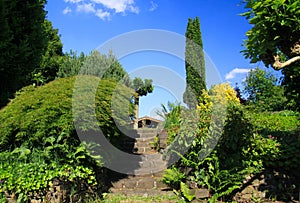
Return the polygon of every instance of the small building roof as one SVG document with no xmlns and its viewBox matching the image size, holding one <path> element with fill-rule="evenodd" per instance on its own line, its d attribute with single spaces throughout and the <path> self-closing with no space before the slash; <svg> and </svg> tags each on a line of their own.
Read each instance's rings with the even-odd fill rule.
<svg viewBox="0 0 300 203">
<path fill-rule="evenodd" d="M 163 121 L 147 116 L 145 116 L 140 118 L 139 117 L 138 121 L 146 120 L 150 120 L 158 123 Z"/>
</svg>

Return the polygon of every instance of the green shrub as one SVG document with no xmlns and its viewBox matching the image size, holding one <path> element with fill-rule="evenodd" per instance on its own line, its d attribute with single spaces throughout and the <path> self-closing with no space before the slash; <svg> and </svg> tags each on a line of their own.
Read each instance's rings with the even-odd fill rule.
<svg viewBox="0 0 300 203">
<path fill-rule="evenodd" d="M 105 175 L 101 167 L 102 163 L 92 155 L 93 150 L 100 147 L 92 143 L 87 143 L 83 145 L 78 138 L 76 131 L 90 132 L 100 127 L 109 140 L 120 141 L 122 134 L 116 123 L 123 125 L 127 124 L 125 119 L 131 109 L 130 105 L 131 89 L 125 87 L 109 80 L 101 80 L 93 76 L 81 76 L 77 78 L 58 79 L 43 86 L 39 87 L 28 86 L 18 92 L 16 98 L 0 111 L 0 181 L 1 183 L 0 192 L 17 195 L 19 201 L 24 201 L 29 198 L 33 194 L 45 194 L 54 179 L 58 179 L 72 185 L 75 194 L 83 190 L 94 191 L 102 191 L 105 189 L 104 184 Z M 92 116 L 90 111 L 93 106 L 95 110 L 96 120 L 92 122 L 81 122 Z M 74 103 L 74 88 L 75 84 L 81 84 L 76 91 L 80 93 L 80 97 Z M 93 98 L 94 105 L 86 107 L 84 104 L 90 104 L 89 98 Z M 74 122 L 80 122 L 79 128 L 75 129 Z M 95 92 L 91 91 L 93 84 L 97 84 Z M 88 152 L 86 146 L 90 149 Z"/>
<path fill-rule="evenodd" d="M 221 135 L 217 145 L 211 153 L 206 158 L 202 159 L 199 153 L 201 149 L 205 148 L 203 140 L 210 136 L 209 128 L 212 124 L 203 122 L 209 118 L 210 111 L 206 115 L 204 107 L 200 113 L 198 136 L 194 141 L 188 153 L 182 156 L 179 162 L 175 164 L 180 170 L 186 168 L 190 169 L 186 179 L 193 181 L 200 187 L 204 187 L 209 189 L 214 199 L 230 200 L 243 184 L 246 177 L 257 174 L 267 169 L 284 170 L 289 176 L 296 177 L 295 171 L 300 167 L 300 143 L 298 114 L 293 112 L 287 111 L 272 113 L 255 113 L 251 112 L 242 106 L 237 104 L 230 104 L 227 108 L 227 114 L 224 129 L 220 131 Z M 187 131 L 184 135 L 188 135 Z"/>
<path fill-rule="evenodd" d="M 253 120 L 253 124 L 258 132 L 261 133 L 265 134 L 267 136 L 273 133 L 279 132 L 281 134 L 296 131 L 299 126 L 300 122 L 298 121 L 299 115 L 299 113 L 291 111 L 268 112 L 258 113 L 254 113 L 250 111 L 247 113 L 251 114 L 251 116 Z"/>
<path fill-rule="evenodd" d="M 0 180 L 2 183 L 0 189 L 0 193 L 5 194 L 14 194 L 19 202 L 24 202 L 29 199 L 40 198 L 45 198 L 47 192 L 49 192 L 54 180 L 57 180 L 68 185 L 72 185 L 72 195 L 83 195 L 79 192 L 84 191 L 91 196 L 95 196 L 97 193 L 101 193 L 105 188 L 102 183 L 104 179 L 97 178 L 96 173 L 103 172 L 101 168 L 101 163 L 95 161 L 85 150 L 83 146 L 76 147 L 68 146 L 69 142 L 62 144 L 54 144 L 41 150 L 36 149 L 30 150 L 24 146 L 17 148 L 11 152 L 4 152 L 0 153 Z M 62 147 L 65 147 L 64 152 L 61 157 L 55 156 L 56 150 L 62 151 Z M 66 191 L 70 194 L 71 191 Z M 53 160 L 53 153 L 55 158 Z M 74 199 L 71 196 L 70 199 Z"/>
<path fill-rule="evenodd" d="M 29 86 L 22 89 L 13 101 L 0 111 L 0 151 L 12 150 L 25 142 L 33 146 L 39 145 L 44 142 L 47 138 L 52 136 L 56 137 L 62 133 L 71 136 L 76 136 L 74 125 L 74 120 L 79 121 L 91 116 L 89 111 L 93 106 L 88 108 L 84 105 L 88 98 L 95 98 L 95 111 L 97 119 L 97 123 L 81 122 L 79 130 L 87 131 L 99 126 L 109 139 L 114 139 L 114 136 L 120 136 L 121 134 L 116 125 L 115 121 L 125 125 L 128 116 L 130 111 L 129 102 L 131 90 L 127 88 L 117 86 L 117 83 L 109 80 L 101 80 L 92 76 L 81 76 L 81 89 L 77 90 L 83 95 L 76 101 L 80 103 L 80 108 L 72 101 L 75 78 L 63 79 L 56 80 L 44 86 L 38 87 Z M 100 83 L 95 96 L 93 93 L 91 85 Z M 113 115 L 113 110 L 121 109 L 117 113 Z M 112 108 L 112 99 L 114 99 L 114 105 L 118 107 Z M 77 111 L 73 113 L 75 108 Z"/>
<path fill-rule="evenodd" d="M 227 115 L 224 128 L 217 145 L 210 155 L 203 160 L 199 160 L 196 168 L 191 174 L 191 179 L 195 181 L 199 186 L 208 188 L 211 192 L 214 199 L 223 198 L 226 200 L 230 200 L 232 193 L 238 189 L 239 189 L 243 182 L 244 178 L 248 175 L 259 172 L 259 171 L 262 166 L 258 156 L 251 156 L 251 145 L 254 139 L 253 128 L 251 121 L 241 105 L 232 104 L 227 107 Z M 198 148 L 201 147 L 201 143 L 198 144 Z M 197 160 L 193 160 L 194 163 Z"/>
<path fill-rule="evenodd" d="M 285 170 L 292 171 L 300 167 L 300 136 L 299 125 L 300 125 L 299 118 L 299 113 L 294 112 L 290 111 L 283 111 L 279 112 L 259 113 L 261 114 L 253 113 L 251 114 L 257 133 L 264 137 L 268 142 L 276 142 L 276 156 L 268 157 L 263 157 L 265 161 L 264 162 L 266 166 L 271 167 L 280 168 Z M 262 143 L 262 146 L 267 146 Z"/>
</svg>

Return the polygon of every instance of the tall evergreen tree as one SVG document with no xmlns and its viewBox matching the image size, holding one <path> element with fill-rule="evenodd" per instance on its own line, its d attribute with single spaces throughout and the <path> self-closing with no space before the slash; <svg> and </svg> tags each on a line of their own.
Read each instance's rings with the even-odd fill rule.
<svg viewBox="0 0 300 203">
<path fill-rule="evenodd" d="M 0 3 L 0 48 L 1 52 L 0 57 L 0 107 L 5 105 L 10 97 L 12 97 L 15 91 L 28 84 L 31 82 L 31 75 L 34 69 L 40 65 L 44 51 L 47 45 L 47 39 L 45 36 L 44 27 L 43 23 L 44 23 L 46 13 L 44 9 L 45 0 L 2 0 Z"/>
<path fill-rule="evenodd" d="M 185 36 L 186 38 L 185 58 L 186 78 L 187 87 L 183 97 L 184 101 L 191 109 L 196 107 L 199 102 L 200 96 L 203 89 L 206 89 L 206 76 L 204 56 L 202 39 L 202 35 L 200 29 L 200 21 L 198 17 L 194 19 L 189 18 Z"/>
</svg>

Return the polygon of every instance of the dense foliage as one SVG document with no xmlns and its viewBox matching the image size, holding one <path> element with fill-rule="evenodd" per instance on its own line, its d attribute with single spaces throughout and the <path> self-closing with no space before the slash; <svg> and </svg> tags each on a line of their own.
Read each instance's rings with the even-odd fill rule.
<svg viewBox="0 0 300 203">
<path fill-rule="evenodd" d="M 252 62 L 263 61 L 266 66 L 271 66 L 275 69 L 280 69 L 288 66 L 300 59 L 300 10 L 299 12 L 300 2 L 297 0 L 245 0 L 245 7 L 248 11 L 241 15 L 246 17 L 253 26 L 247 33 L 247 39 L 244 44 L 246 50 L 243 51 L 246 58 L 250 58 Z"/>
<path fill-rule="evenodd" d="M 47 37 L 45 36 L 44 21 L 46 13 L 44 10 L 45 1 L 41 0 L 27 1 L 11 0 L 13 1 L 0 1 L 0 25 L 1 29 L 0 40 L 0 47 L 1 51 L 0 60 L 0 87 L 1 91 L 0 96 L 0 107 L 4 106 L 7 102 L 9 97 L 10 99 L 15 92 L 15 91 L 30 83 L 31 81 L 31 73 L 40 65 L 44 51 L 47 45 L 48 41 Z"/>
<path fill-rule="evenodd" d="M 300 82 L 300 63 L 298 62 L 299 63 L 295 63 L 288 68 L 282 70 L 282 72 L 284 76 L 282 83 L 282 84 L 284 88 L 284 92 L 287 99 L 287 108 L 295 111 L 299 111 L 300 109 L 300 90 L 299 86 Z"/>
<path fill-rule="evenodd" d="M 51 22 L 47 20 L 45 20 L 43 24 L 43 25 L 45 36 L 47 43 L 45 51 L 44 51 L 40 65 L 33 72 L 31 78 L 35 84 L 40 85 L 51 81 L 55 79 L 58 71 L 63 59 L 63 52 L 62 50 L 63 46 L 58 33 L 58 29 L 54 29 Z"/>
<path fill-rule="evenodd" d="M 14 194 L 21 198 L 24 198 L 31 194 L 38 193 L 44 194 L 48 191 L 52 182 L 56 178 L 62 181 L 73 183 L 75 192 L 92 187 L 93 191 L 97 189 L 103 190 L 103 180 L 95 175 L 101 171 L 99 159 L 95 160 L 78 139 L 76 130 L 89 131 L 93 131 L 92 127 L 96 125 L 100 127 L 109 140 L 117 142 L 122 134 L 115 125 L 115 119 L 120 122 L 124 119 L 126 112 L 128 117 L 130 108 L 126 105 L 130 104 L 130 97 L 133 91 L 123 86 L 117 86 L 117 83 L 109 80 L 103 80 L 99 83 L 99 78 L 91 76 L 81 76 L 84 80 L 83 89 L 88 90 L 90 83 L 94 82 L 99 85 L 96 92 L 95 99 L 97 123 L 83 123 L 77 130 L 74 126 L 74 119 L 79 119 L 72 112 L 72 108 L 78 108 L 72 105 L 72 101 L 75 78 L 59 79 L 40 87 L 29 86 L 24 88 L 18 93 L 17 97 L 4 108 L 0 111 L 0 152 L 1 164 L 0 168 L 1 174 L 0 179 L 2 186 L 0 190 L 9 194 Z M 90 116 L 88 109 L 83 108 L 78 112 L 83 120 L 86 115 Z M 112 102 L 117 106 L 114 110 L 123 109 L 128 111 L 113 115 Z M 88 148 L 93 143 L 87 143 Z M 87 95 L 94 93 L 87 91 Z"/>
<path fill-rule="evenodd" d="M 250 71 L 243 83 L 244 85 L 244 94 L 248 96 L 247 101 L 247 105 L 254 110 L 263 111 L 279 111 L 285 109 L 286 103 L 286 99 L 284 95 L 284 88 L 280 84 L 275 76 L 270 72 L 268 72 L 259 68 L 257 68 Z"/>
<path fill-rule="evenodd" d="M 200 21 L 198 17 L 194 19 L 189 18 L 187 27 L 185 35 L 186 39 L 185 57 L 186 79 L 187 86 L 186 90 L 184 94 L 184 101 L 188 106 L 190 108 L 195 108 L 199 102 L 199 97 L 201 94 L 203 89 L 206 89 L 206 76 L 204 56 L 202 39 L 202 35 L 200 29 Z"/>
<path fill-rule="evenodd" d="M 167 106 L 163 104 L 160 106 L 162 106 L 162 110 L 157 112 L 157 116 L 158 114 L 164 121 L 164 128 L 168 130 L 168 144 L 172 143 L 178 133 L 178 132 L 180 128 L 181 114 L 185 107 L 181 106 L 180 103 L 176 102 L 175 103 L 169 102 L 168 102 Z"/>
<path fill-rule="evenodd" d="M 59 184 L 67 189 L 67 202 L 85 202 L 102 194 L 107 188 L 105 182 L 106 172 L 102 166 L 112 160 L 107 140 L 122 150 L 123 127 L 127 128 L 138 115 L 139 96 L 145 96 L 153 91 L 152 80 L 139 78 L 131 79 L 112 52 L 105 55 L 95 50 L 88 55 L 72 52 L 63 54 L 58 30 L 53 28 L 52 23 L 46 19 L 45 0 L 5 0 L 0 2 L 0 124 L 0 202 L 7 202 L 7 196 L 14 197 L 19 202 L 27 202 L 31 200 L 52 202 L 50 194 L 61 189 L 56 188 Z M 190 189 L 205 188 L 209 190 L 211 203 L 218 200 L 232 201 L 235 194 L 248 184 L 250 178 L 268 171 L 281 177 L 282 181 L 274 185 L 265 185 L 268 190 L 266 198 L 276 198 L 283 201 L 291 201 L 299 191 L 300 143 L 299 117 L 300 75 L 300 0 L 245 0 L 244 4 L 247 11 L 243 14 L 252 26 L 246 35 L 244 56 L 254 62 L 263 61 L 267 67 L 271 66 L 276 70 L 283 69 L 282 87 L 272 74 L 260 69 L 252 70 L 245 80 L 244 95 L 239 91 L 235 92 L 227 83 L 214 86 L 208 91 L 206 90 L 205 65 L 202 38 L 199 18 L 189 19 L 185 34 L 186 38 L 185 61 L 187 87 L 183 98 L 189 109 L 177 103 L 170 103 L 163 107 L 162 115 L 165 119 L 165 127 L 168 131 L 168 146 L 164 151 L 169 161 L 180 160 L 164 172 L 163 181 L 174 189 L 175 193 L 181 196 L 187 201 L 192 201 L 196 197 Z M 84 142 L 81 136 L 85 136 L 85 141 L 97 141 L 99 130 L 107 138 L 96 142 Z M 157 137 L 152 143 L 154 148 L 159 148 L 159 141 Z M 242 95 L 248 96 L 247 101 L 243 100 Z"/>
<path fill-rule="evenodd" d="M 57 77 L 60 78 L 64 78 L 76 76 L 80 73 L 79 72 L 83 65 L 86 58 L 85 54 L 82 52 L 78 55 L 76 54 L 78 53 L 71 50 L 69 53 L 65 53 L 61 64 L 57 73 Z"/>
<path fill-rule="evenodd" d="M 117 82 L 121 81 L 128 86 L 130 86 L 130 82 L 129 77 L 128 75 L 112 52 L 111 53 L 110 51 L 108 55 L 104 55 L 100 53 L 96 50 L 93 50 L 85 59 L 81 68 L 79 72 L 79 74 L 88 75 L 92 75 L 97 76 L 101 78 L 107 79 L 107 78 L 116 80 Z"/>
<path fill-rule="evenodd" d="M 300 143 L 298 114 L 290 111 L 286 111 L 278 113 L 254 113 L 246 109 L 241 105 L 232 88 L 227 83 L 213 87 L 209 92 L 203 91 L 202 100 L 197 109 L 199 117 L 197 131 L 197 135 L 192 144 L 188 153 L 182 155 L 180 161 L 174 165 L 176 167 L 166 170 L 163 181 L 175 188 L 185 199 L 189 201 L 195 198 L 189 189 L 191 184 L 194 187 L 203 187 L 209 189 L 211 196 L 210 200 L 213 202 L 221 198 L 226 201 L 230 201 L 243 185 L 247 183 L 246 178 L 262 172 L 266 170 L 277 170 L 284 177 L 291 176 L 297 178 L 297 174 L 294 173 L 299 164 L 299 147 Z M 297 193 L 296 182 L 292 184 L 282 184 L 274 186 L 277 192 L 269 191 L 270 196 L 275 195 L 280 199 L 287 201 Z M 192 133 L 181 127 L 183 120 L 179 120 L 181 129 L 177 131 L 177 136 L 181 136 L 183 141 Z M 226 116 L 217 117 L 223 112 L 221 108 L 216 108 L 221 104 L 226 106 Z M 207 145 L 214 148 L 208 156 L 202 156 L 207 149 Z M 212 143 L 207 141 L 214 137 L 218 140 L 215 148 Z M 280 191 L 280 195 L 276 194 Z"/>
<path fill-rule="evenodd" d="M 268 68 L 270 66 L 277 70 L 281 69 L 284 76 L 282 85 L 283 84 L 285 91 L 285 95 L 288 99 L 287 108 L 293 110 L 299 110 L 299 94 L 300 96 L 299 87 L 299 79 L 300 41 L 300 10 L 299 12 L 300 2 L 297 0 L 278 0 L 274 1 L 268 0 L 247 0 L 245 3 L 245 7 L 248 11 L 243 14 L 249 21 L 252 27 L 247 33 L 247 39 L 244 44 L 245 49 L 243 52 L 246 58 L 250 58 L 252 63 L 253 62 L 263 61 Z"/>
</svg>

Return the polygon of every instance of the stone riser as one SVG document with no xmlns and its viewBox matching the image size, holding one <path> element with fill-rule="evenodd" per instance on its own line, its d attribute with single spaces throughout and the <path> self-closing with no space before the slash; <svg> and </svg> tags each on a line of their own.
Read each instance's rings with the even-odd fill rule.
<svg viewBox="0 0 300 203">
<path fill-rule="evenodd" d="M 128 189 L 124 190 L 112 189 L 111 192 L 115 193 L 113 194 L 124 195 L 128 197 L 134 196 L 151 197 L 156 197 L 164 195 L 165 196 L 170 196 L 170 197 L 174 196 L 174 192 L 170 189 L 165 190 L 161 191 L 163 190 L 154 189 L 150 190 L 148 189 L 144 190 L 140 189 Z M 126 202 L 125 200 L 124 202 Z M 167 202 L 169 203 L 169 201 Z"/>
<path fill-rule="evenodd" d="M 132 165 L 136 165 L 136 167 L 131 174 L 136 174 L 120 180 L 116 182 L 112 183 L 113 186 L 111 190 L 114 193 L 118 193 L 128 195 L 131 190 L 134 194 L 137 191 L 146 191 L 147 194 L 154 192 L 154 193 L 163 189 L 171 189 L 166 185 L 161 182 L 163 172 L 166 168 L 167 163 L 162 159 L 162 155 L 157 153 L 153 154 L 154 152 L 150 143 L 154 141 L 157 134 L 157 130 L 145 129 L 138 129 L 140 130 L 128 132 L 129 137 L 124 140 L 124 148 L 135 153 L 139 155 L 136 163 L 132 163 Z M 128 165 L 128 162 L 123 164 L 124 166 Z"/>
<path fill-rule="evenodd" d="M 133 139 L 140 138 L 152 138 L 157 136 L 150 133 L 148 134 L 149 133 L 145 134 L 132 134 L 128 135 L 128 137 Z"/>
<path fill-rule="evenodd" d="M 137 147 L 139 148 L 134 148 L 134 152 L 140 154 L 146 153 L 153 152 L 152 148 L 150 147 Z"/>
<path fill-rule="evenodd" d="M 143 153 L 147 153 L 153 151 L 152 148 L 151 141 L 152 143 L 155 139 L 155 136 L 152 135 L 152 137 L 144 138 L 128 139 L 124 141 L 125 149 L 130 150 L 131 150 L 135 153 L 139 153 L 139 154 Z M 133 151 L 132 149 L 133 147 Z"/>
<path fill-rule="evenodd" d="M 115 190 L 132 189 L 164 189 L 168 188 L 168 186 L 161 182 L 159 178 L 151 177 L 135 177 L 133 178 L 123 179 L 117 182 L 113 183 L 113 187 Z"/>
</svg>

